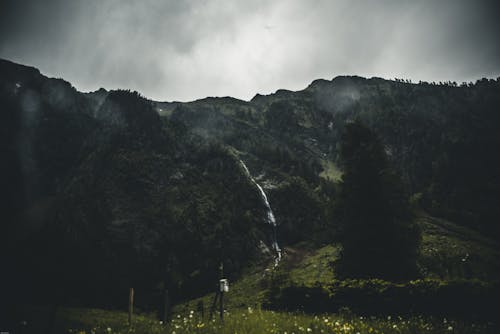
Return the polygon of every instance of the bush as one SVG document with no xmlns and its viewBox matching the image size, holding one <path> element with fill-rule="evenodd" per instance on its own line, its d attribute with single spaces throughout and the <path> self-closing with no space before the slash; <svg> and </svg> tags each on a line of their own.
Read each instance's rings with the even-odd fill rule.
<svg viewBox="0 0 500 334">
<path fill-rule="evenodd" d="M 350 280 L 336 281 L 327 287 L 310 287 L 289 285 L 273 291 L 268 297 L 269 302 L 265 306 L 269 308 L 289 311 L 296 310 L 315 313 L 324 312 L 337 312 L 342 308 L 347 307 L 356 313 L 363 314 L 426 314 L 430 315 L 491 318 L 495 316 L 495 310 L 494 306 L 500 296 L 500 282 L 487 282 L 476 280 L 464 280 L 444 281 L 428 279 L 397 283 L 376 279 L 363 280 L 351 279 Z"/>
</svg>

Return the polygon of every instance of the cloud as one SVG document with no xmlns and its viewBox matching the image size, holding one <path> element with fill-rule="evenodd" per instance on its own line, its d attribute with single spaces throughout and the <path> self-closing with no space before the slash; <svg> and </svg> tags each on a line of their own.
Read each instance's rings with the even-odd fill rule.
<svg viewBox="0 0 500 334">
<path fill-rule="evenodd" d="M 280 88 L 301 89 L 316 78 L 330 78 L 342 74 L 356 74 L 365 76 L 402 77 L 418 80 L 473 80 L 483 76 L 493 77 L 500 75 L 500 58 L 498 10 L 493 1 L 442 0 L 437 1 L 382 0 L 376 2 L 364 0 L 307 1 L 293 0 L 264 1 L 154 0 L 134 1 L 128 0 L 46 1 L 4 1 L 0 13 L 0 57 L 35 66 L 48 75 L 66 78 L 82 91 L 94 90 L 100 87 L 134 89 L 149 97 L 159 100 L 190 100 L 207 96 L 232 96 L 248 99 L 257 93 L 270 93 Z"/>
</svg>

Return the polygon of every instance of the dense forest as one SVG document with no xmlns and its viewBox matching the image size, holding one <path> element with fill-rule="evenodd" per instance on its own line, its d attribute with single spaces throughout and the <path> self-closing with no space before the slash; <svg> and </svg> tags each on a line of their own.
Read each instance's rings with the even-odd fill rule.
<svg viewBox="0 0 500 334">
<path fill-rule="evenodd" d="M 481 79 L 474 83 L 431 83 L 342 76 L 329 80 L 316 80 L 303 90 L 297 92 L 282 90 L 243 101 L 228 97 L 203 99 L 187 103 L 152 101 L 136 92 L 122 90 L 81 93 L 64 80 L 44 77 L 38 70 L 0 59 L 0 129 L 2 212 L 0 231 L 3 275 L 2 292 L 9 305 L 46 301 L 59 305 L 118 307 L 131 286 L 140 291 L 136 303 L 146 310 L 156 310 L 166 288 L 176 304 L 213 291 L 222 261 L 225 273 L 235 280 L 244 277 L 245 268 L 274 261 L 273 241 L 285 248 L 300 244 L 318 248 L 338 242 L 344 245 L 336 269 L 346 278 L 382 278 L 396 282 L 426 277 L 417 259 L 423 236 L 415 216 L 430 215 L 490 237 L 495 248 L 500 238 L 500 157 L 497 152 L 500 145 L 500 79 Z M 270 207 L 276 219 L 276 229 L 268 223 Z M 498 279 L 498 266 L 490 266 L 493 278 Z M 271 286 L 287 279 L 277 275 Z"/>
</svg>

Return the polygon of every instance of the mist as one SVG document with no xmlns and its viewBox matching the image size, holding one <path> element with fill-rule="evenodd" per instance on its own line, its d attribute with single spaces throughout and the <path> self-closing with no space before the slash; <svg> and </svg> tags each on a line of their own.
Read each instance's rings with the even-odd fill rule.
<svg viewBox="0 0 500 334">
<path fill-rule="evenodd" d="M 314 79 L 348 75 L 432 81 L 473 81 L 482 77 L 500 76 L 499 11 L 494 1 L 400 1 L 390 0 L 376 1 L 298 1 L 162 1 L 158 0 L 136 1 L 72 1 L 50 0 L 46 1 L 1 1 L 0 6 L 0 57 L 39 68 L 46 75 L 65 78 L 82 91 L 92 91 L 102 87 L 109 89 L 122 88 L 136 90 L 149 98 L 164 101 L 184 101 L 211 96 L 231 96 L 247 100 L 258 94 L 268 94 L 282 88 L 294 90 L 304 89 Z"/>
</svg>

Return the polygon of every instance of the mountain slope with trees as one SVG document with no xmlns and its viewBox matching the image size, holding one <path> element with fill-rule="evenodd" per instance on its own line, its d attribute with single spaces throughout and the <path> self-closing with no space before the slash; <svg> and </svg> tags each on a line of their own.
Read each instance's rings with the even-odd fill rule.
<svg viewBox="0 0 500 334">
<path fill-rule="evenodd" d="M 5 277 L 8 296 L 15 302 L 38 300 L 79 305 L 96 303 L 111 307 L 121 303 L 125 292 L 132 284 L 141 291 L 138 305 L 155 309 L 165 289 L 173 290 L 173 302 L 179 302 L 211 291 L 222 260 L 226 275 L 239 279 L 249 265 L 273 263 L 271 228 L 266 219 L 268 212 L 257 185 L 248 177 L 241 161 L 246 164 L 252 177 L 266 193 L 278 225 L 278 241 L 283 248 L 300 244 L 316 248 L 341 241 L 346 226 L 342 220 L 342 204 L 357 185 L 360 176 L 342 160 L 356 149 L 343 147 L 342 138 L 356 120 L 372 134 L 365 139 L 373 149 L 366 152 L 380 156 L 365 167 L 367 184 L 382 183 L 379 188 L 392 204 L 386 209 L 405 222 L 409 216 L 408 197 L 413 208 L 458 223 L 458 231 L 464 226 L 492 236 L 496 248 L 499 236 L 500 184 L 498 172 L 500 81 L 484 79 L 459 86 L 453 83 L 414 83 L 376 78 L 338 77 L 332 80 L 316 80 L 300 92 L 281 90 L 269 95 L 256 95 L 250 102 L 230 98 L 207 98 L 187 103 L 151 101 L 137 93 L 123 90 L 81 93 L 64 80 L 45 77 L 36 69 L 0 59 L 0 148 L 4 158 L 0 175 L 3 193 L 1 230 L 3 262 L 11 275 Z M 371 205 L 382 221 L 394 217 L 380 208 L 386 202 L 374 201 Z M 436 240 L 423 236 L 422 247 Z M 401 236 L 391 224 L 389 236 Z M 439 268 L 428 253 L 425 262 Z M 394 170 L 382 177 L 380 173 L 392 165 Z M 366 201 L 380 196 L 376 191 Z M 418 238 L 409 238 L 412 244 L 418 244 Z M 416 246 L 407 255 L 413 258 Z M 415 270 L 413 277 L 425 275 Z"/>
</svg>

